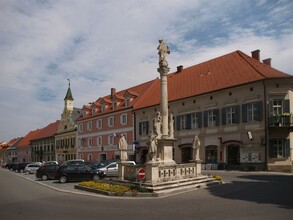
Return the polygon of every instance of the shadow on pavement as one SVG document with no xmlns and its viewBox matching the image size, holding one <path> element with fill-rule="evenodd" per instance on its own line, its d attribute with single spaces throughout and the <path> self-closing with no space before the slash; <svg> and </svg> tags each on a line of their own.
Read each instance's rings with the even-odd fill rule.
<svg viewBox="0 0 293 220">
<path fill-rule="evenodd" d="M 224 184 L 219 187 L 211 187 L 207 189 L 212 195 L 217 196 L 223 198 L 235 200 L 241 200 L 263 204 L 273 204 L 283 208 L 289 209 L 293 209 L 293 176 L 275 175 L 245 175 L 245 176 L 238 177 L 244 181 L 233 181 L 230 183 Z"/>
</svg>

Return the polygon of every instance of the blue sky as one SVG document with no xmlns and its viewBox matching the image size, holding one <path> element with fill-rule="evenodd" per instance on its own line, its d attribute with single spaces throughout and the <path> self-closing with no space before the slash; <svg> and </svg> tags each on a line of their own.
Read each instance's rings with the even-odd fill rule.
<svg viewBox="0 0 293 220">
<path fill-rule="evenodd" d="M 293 55 L 293 1 L 289 0 L 272 1 L 268 0 L 131 0 L 124 1 L 104 0 L 3 0 L 0 3 L 0 72 L 0 141 L 7 141 L 12 138 L 26 135 L 29 131 L 43 127 L 59 119 L 63 109 L 64 99 L 68 86 L 67 78 L 71 78 L 71 85 L 75 106 L 80 107 L 110 93 L 110 89 L 114 87 L 118 91 L 153 79 L 159 76 L 156 71 L 158 63 L 157 47 L 159 39 L 163 38 L 171 47 L 171 53 L 169 57 L 171 72 L 176 70 L 176 66 L 182 65 L 186 67 L 238 50 L 250 55 L 253 50 L 259 49 L 261 53 L 261 59 L 272 58 L 272 67 L 293 75 L 292 59 Z"/>
</svg>

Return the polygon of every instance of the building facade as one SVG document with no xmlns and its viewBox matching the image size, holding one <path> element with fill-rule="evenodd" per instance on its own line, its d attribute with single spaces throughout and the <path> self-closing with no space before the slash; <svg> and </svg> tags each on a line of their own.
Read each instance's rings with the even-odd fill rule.
<svg viewBox="0 0 293 220">
<path fill-rule="evenodd" d="M 36 136 L 31 140 L 31 152 L 32 162 L 54 161 L 56 160 L 55 149 L 55 135 L 57 131 L 60 121 L 58 120 L 55 122 L 51 123 L 45 127 L 41 129 L 40 130 Z"/>
<path fill-rule="evenodd" d="M 83 111 L 84 109 L 83 117 L 77 120 L 78 132 L 78 157 L 87 161 L 97 162 L 105 160 L 112 160 L 121 158 L 118 148 L 118 143 L 121 135 L 124 135 L 128 144 L 128 148 L 127 152 L 129 160 L 135 160 L 133 146 L 135 137 L 134 136 L 134 116 L 132 111 L 134 104 L 144 92 L 148 90 L 153 81 L 151 81 L 125 90 L 117 92 L 115 88 L 111 88 L 111 94 L 98 99 L 89 106 L 84 106 Z"/>
<path fill-rule="evenodd" d="M 178 163 L 187 163 L 191 160 L 192 152 L 192 144 L 194 136 L 198 135 L 201 141 L 200 155 L 204 164 L 202 169 L 219 169 L 223 168 L 247 170 L 275 170 L 290 171 L 292 166 L 292 151 L 293 147 L 292 130 L 292 96 L 293 80 L 292 76 L 272 68 L 266 59 L 263 64 L 259 59 L 259 50 L 252 52 L 251 58 L 240 51 L 236 51 L 227 55 L 184 69 L 180 65 L 176 72 L 168 75 L 169 112 L 173 115 L 176 143 L 174 149 L 174 160 Z M 136 159 L 146 159 L 148 135 L 153 128 L 153 123 L 156 113 L 160 109 L 157 91 L 160 83 L 156 83 L 134 106 L 136 118 L 136 140 L 137 144 L 136 151 Z"/>
</svg>

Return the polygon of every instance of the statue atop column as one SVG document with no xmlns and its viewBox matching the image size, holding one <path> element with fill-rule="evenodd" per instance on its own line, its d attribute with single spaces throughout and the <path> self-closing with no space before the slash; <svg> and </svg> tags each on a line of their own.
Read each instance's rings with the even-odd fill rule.
<svg viewBox="0 0 293 220">
<path fill-rule="evenodd" d="M 199 153 L 201 143 L 199 138 L 196 134 L 193 141 L 192 150 L 193 148 L 193 154 L 192 159 L 198 161 L 200 160 Z"/>
<path fill-rule="evenodd" d="M 167 55 L 168 54 L 170 54 L 170 50 L 168 45 L 161 39 L 159 41 L 159 46 L 157 48 L 159 56 L 159 67 L 162 68 L 168 68 Z"/>
<path fill-rule="evenodd" d="M 120 137 L 119 141 L 118 146 L 120 153 L 120 160 L 123 161 L 127 161 L 128 159 L 127 151 L 128 145 L 124 135 L 122 134 L 120 134 Z"/>
</svg>

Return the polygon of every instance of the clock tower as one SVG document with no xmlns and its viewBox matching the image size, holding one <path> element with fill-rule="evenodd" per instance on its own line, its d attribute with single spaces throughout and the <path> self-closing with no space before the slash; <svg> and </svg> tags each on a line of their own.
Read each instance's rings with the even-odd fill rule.
<svg viewBox="0 0 293 220">
<path fill-rule="evenodd" d="M 74 101 L 72 94 L 70 86 L 70 81 L 68 78 L 69 84 L 68 89 L 66 95 L 64 99 L 64 112 L 62 113 L 66 114 L 71 115 L 71 114 L 73 111 L 73 99 Z"/>
</svg>

